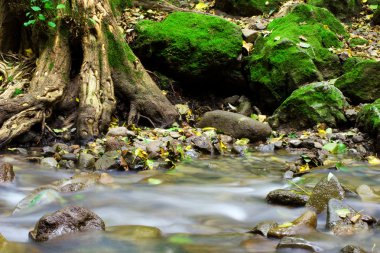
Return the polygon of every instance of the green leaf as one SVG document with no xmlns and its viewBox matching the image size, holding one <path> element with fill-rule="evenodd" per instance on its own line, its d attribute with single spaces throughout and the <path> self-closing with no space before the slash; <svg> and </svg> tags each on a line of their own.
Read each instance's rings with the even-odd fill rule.
<svg viewBox="0 0 380 253">
<path fill-rule="evenodd" d="M 19 95 L 24 93 L 24 91 L 22 89 L 16 88 L 12 95 L 12 97 L 15 97 Z"/>
<path fill-rule="evenodd" d="M 185 235 L 173 235 L 175 236 L 170 236 L 169 238 L 169 242 L 175 244 L 188 244 L 193 243 L 192 239 L 188 237 Z"/>
<path fill-rule="evenodd" d="M 26 14 L 26 18 L 27 17 L 31 16 L 31 12 L 27 12 Z"/>
<path fill-rule="evenodd" d="M 162 183 L 162 180 L 154 178 L 149 178 L 148 181 L 149 184 L 154 185 L 158 185 Z"/>
<path fill-rule="evenodd" d="M 41 8 L 38 6 L 31 6 L 31 9 L 34 11 L 41 11 Z"/>
<path fill-rule="evenodd" d="M 89 21 L 94 25 L 96 25 L 96 21 L 94 19 L 90 18 L 89 17 Z"/>
<path fill-rule="evenodd" d="M 36 20 L 30 20 L 26 22 L 23 24 L 23 25 L 27 27 L 27 26 L 35 24 Z"/>
<path fill-rule="evenodd" d="M 48 26 L 52 27 L 50 28 L 55 28 L 56 26 L 56 24 L 54 22 L 50 21 L 48 22 Z"/>
<path fill-rule="evenodd" d="M 39 20 L 44 21 L 46 20 L 45 16 L 43 14 L 39 14 L 38 17 Z"/>
<path fill-rule="evenodd" d="M 52 2 L 49 1 L 44 4 L 44 8 L 47 10 L 51 10 L 54 9 L 53 6 Z"/>
<path fill-rule="evenodd" d="M 346 145 L 342 143 L 332 142 L 323 146 L 323 148 L 331 153 L 336 154 L 341 154 L 346 152 L 347 150 L 347 149 Z"/>
<path fill-rule="evenodd" d="M 66 5 L 64 4 L 58 4 L 56 8 L 57 9 L 65 9 Z"/>
</svg>

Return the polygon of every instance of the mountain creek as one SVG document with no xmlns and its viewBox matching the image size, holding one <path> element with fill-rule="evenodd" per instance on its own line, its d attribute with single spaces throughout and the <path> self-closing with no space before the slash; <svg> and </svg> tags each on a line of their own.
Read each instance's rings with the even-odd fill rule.
<svg viewBox="0 0 380 253">
<path fill-rule="evenodd" d="M 81 191 L 61 193 L 57 196 L 48 194 L 40 195 L 31 201 L 28 206 L 20 206 L 18 203 L 37 188 L 74 175 L 74 171 L 47 168 L 31 161 L 28 155 L 2 154 L 0 160 L 13 164 L 16 176 L 13 182 L 0 185 L 0 233 L 9 241 L 5 252 L 1 246 L 0 251 L 9 253 L 32 252 L 168 252 L 275 252 L 279 239 L 265 237 L 248 233 L 257 224 L 264 221 L 274 221 L 280 224 L 294 220 L 307 210 L 305 207 L 292 207 L 268 204 L 265 198 L 269 191 L 297 186 L 302 189 L 317 182 L 331 173 L 338 178 L 345 189 L 355 189 L 362 184 L 376 186 L 380 185 L 380 165 L 370 165 L 362 161 L 357 161 L 346 155 L 338 155 L 334 159 L 350 161 L 349 165 L 339 170 L 323 167 L 302 176 L 284 180 L 284 166 L 293 162 L 299 157 L 285 152 L 266 153 L 250 152 L 244 157 L 216 157 L 204 156 L 196 160 L 180 162 L 174 170 L 130 172 L 110 171 L 108 183 L 104 184 L 95 184 Z M 69 205 L 79 205 L 91 210 L 104 220 L 106 227 L 105 231 L 69 234 L 43 243 L 36 243 L 29 239 L 28 235 L 40 217 Z M 380 226 L 375 226 L 367 231 L 346 236 L 335 236 L 326 227 L 326 210 L 318 215 L 317 230 L 301 236 L 316 249 L 326 252 L 338 252 L 346 245 L 353 244 L 371 252 L 379 252 L 380 242 Z M 369 198 L 360 199 L 358 195 L 348 194 L 343 201 L 360 213 L 365 213 L 373 217 L 380 218 L 380 203 Z M 276 252 L 311 252 L 293 247 Z M 14 210 L 17 204 L 19 210 Z"/>
</svg>

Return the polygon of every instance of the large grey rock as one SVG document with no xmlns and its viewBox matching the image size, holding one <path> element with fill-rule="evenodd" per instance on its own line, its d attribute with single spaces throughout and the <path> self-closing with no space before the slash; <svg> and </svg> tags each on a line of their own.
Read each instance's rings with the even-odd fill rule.
<svg viewBox="0 0 380 253">
<path fill-rule="evenodd" d="M 8 182 L 12 182 L 14 180 L 15 176 L 14 170 L 13 169 L 13 165 L 9 163 L 4 163 L 0 165 L 0 183 Z"/>
<path fill-rule="evenodd" d="M 329 200 L 335 198 L 335 199 L 344 200 L 345 192 L 338 180 L 334 175 L 330 174 L 327 176 L 320 180 L 314 188 L 308 202 L 307 202 L 306 206 L 310 207 L 316 210 L 317 213 L 320 213 L 327 207 Z"/>
<path fill-rule="evenodd" d="M 78 232 L 101 230 L 105 230 L 105 225 L 103 220 L 97 215 L 91 211 L 87 209 L 81 207 L 75 206 L 69 206 L 57 211 L 52 214 L 46 215 L 39 220 L 35 226 L 34 230 L 29 233 L 29 235 L 33 240 L 38 241 L 46 241 L 66 234 Z"/>
<path fill-rule="evenodd" d="M 265 140 L 270 135 L 272 130 L 269 125 L 257 121 L 248 117 L 235 113 L 219 110 L 211 111 L 204 114 L 201 120 L 198 124 L 198 127 L 214 127 L 235 138 L 248 138 L 253 141 Z"/>
</svg>

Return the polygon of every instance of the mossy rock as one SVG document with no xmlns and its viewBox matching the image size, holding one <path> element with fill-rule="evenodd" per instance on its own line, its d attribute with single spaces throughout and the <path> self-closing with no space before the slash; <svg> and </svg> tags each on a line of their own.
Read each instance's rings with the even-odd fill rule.
<svg viewBox="0 0 380 253">
<path fill-rule="evenodd" d="M 333 81 L 328 82 L 319 82 L 306 85 L 299 88 L 292 93 L 276 110 L 270 119 L 270 123 L 273 127 L 290 128 L 300 129 L 314 126 L 318 123 L 326 123 L 328 126 L 335 127 L 345 122 L 344 109 L 348 104 L 342 92 L 333 85 L 332 86 Z"/>
<path fill-rule="evenodd" d="M 380 133 L 380 99 L 377 99 L 374 103 L 365 105 L 360 111 L 357 118 L 357 126 L 366 132 L 376 136 L 376 135 Z"/>
<path fill-rule="evenodd" d="M 215 0 L 215 7 L 227 13 L 236 15 L 245 16 L 259 15 L 272 12 L 278 10 L 282 2 L 285 2 L 285 0 Z"/>
<path fill-rule="evenodd" d="M 160 70 L 165 74 L 176 78 L 181 81 L 208 80 L 222 79 L 224 73 L 232 73 L 238 64 L 237 58 L 241 52 L 242 44 L 242 38 L 241 31 L 238 26 L 221 18 L 213 16 L 201 14 L 184 12 L 176 12 L 171 14 L 162 22 L 142 21 L 137 24 L 136 29 L 138 35 L 136 40 L 133 44 L 134 51 L 148 68 Z"/>
<path fill-rule="evenodd" d="M 329 10 L 338 17 L 338 18 L 343 19 L 358 15 L 362 9 L 362 4 L 360 0 L 307 0 L 307 3 L 316 6 L 326 8 Z"/>
<path fill-rule="evenodd" d="M 346 73 L 337 79 L 335 85 L 338 88 L 342 91 L 344 95 L 350 99 L 352 103 L 357 104 L 361 103 L 372 102 L 379 98 L 380 98 L 380 84 L 379 80 L 380 66 L 380 62 L 372 60 L 366 60 L 355 65 L 355 67 L 350 71 Z"/>
<path fill-rule="evenodd" d="M 368 40 L 367 40 L 363 38 L 351 38 L 349 41 L 349 43 L 350 47 L 354 47 L 362 45 L 367 45 L 369 43 Z"/>
<path fill-rule="evenodd" d="M 343 65 L 343 69 L 344 73 L 346 73 L 352 70 L 353 70 L 353 69 L 357 64 L 361 62 L 366 61 L 366 59 L 361 57 L 352 57 L 350 58 L 349 58 L 345 61 Z"/>
<path fill-rule="evenodd" d="M 257 96 L 260 103 L 269 110 L 273 110 L 290 95 L 290 93 L 303 84 L 321 80 L 335 78 L 342 74 L 342 67 L 338 57 L 329 51 L 330 47 L 338 48 L 342 46 L 339 36 L 347 37 L 347 33 L 341 23 L 326 9 L 304 4 L 296 6 L 288 15 L 274 20 L 268 25 L 268 30 L 272 31 L 270 35 L 264 38 L 258 39 L 253 53 L 248 60 L 247 69 L 249 76 L 250 86 Z"/>
<path fill-rule="evenodd" d="M 374 25 L 380 25 L 380 8 L 379 6 L 374 14 L 373 19 L 372 17 L 372 21 Z M 379 4 L 380 6 L 380 3 Z"/>
</svg>

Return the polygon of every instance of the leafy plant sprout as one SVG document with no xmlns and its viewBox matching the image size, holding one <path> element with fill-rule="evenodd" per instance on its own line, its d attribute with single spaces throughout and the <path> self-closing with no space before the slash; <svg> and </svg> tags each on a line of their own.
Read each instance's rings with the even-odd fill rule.
<svg viewBox="0 0 380 253">
<path fill-rule="evenodd" d="M 51 0 L 31 0 L 30 2 L 30 6 L 29 10 L 26 14 L 28 21 L 24 23 L 24 26 L 36 25 L 38 23 L 42 23 L 40 24 L 46 25 L 51 28 L 55 28 L 57 26 L 56 22 L 58 18 L 57 13 L 58 10 L 63 9 L 66 7 L 64 3 L 57 4 L 55 1 Z"/>
</svg>

